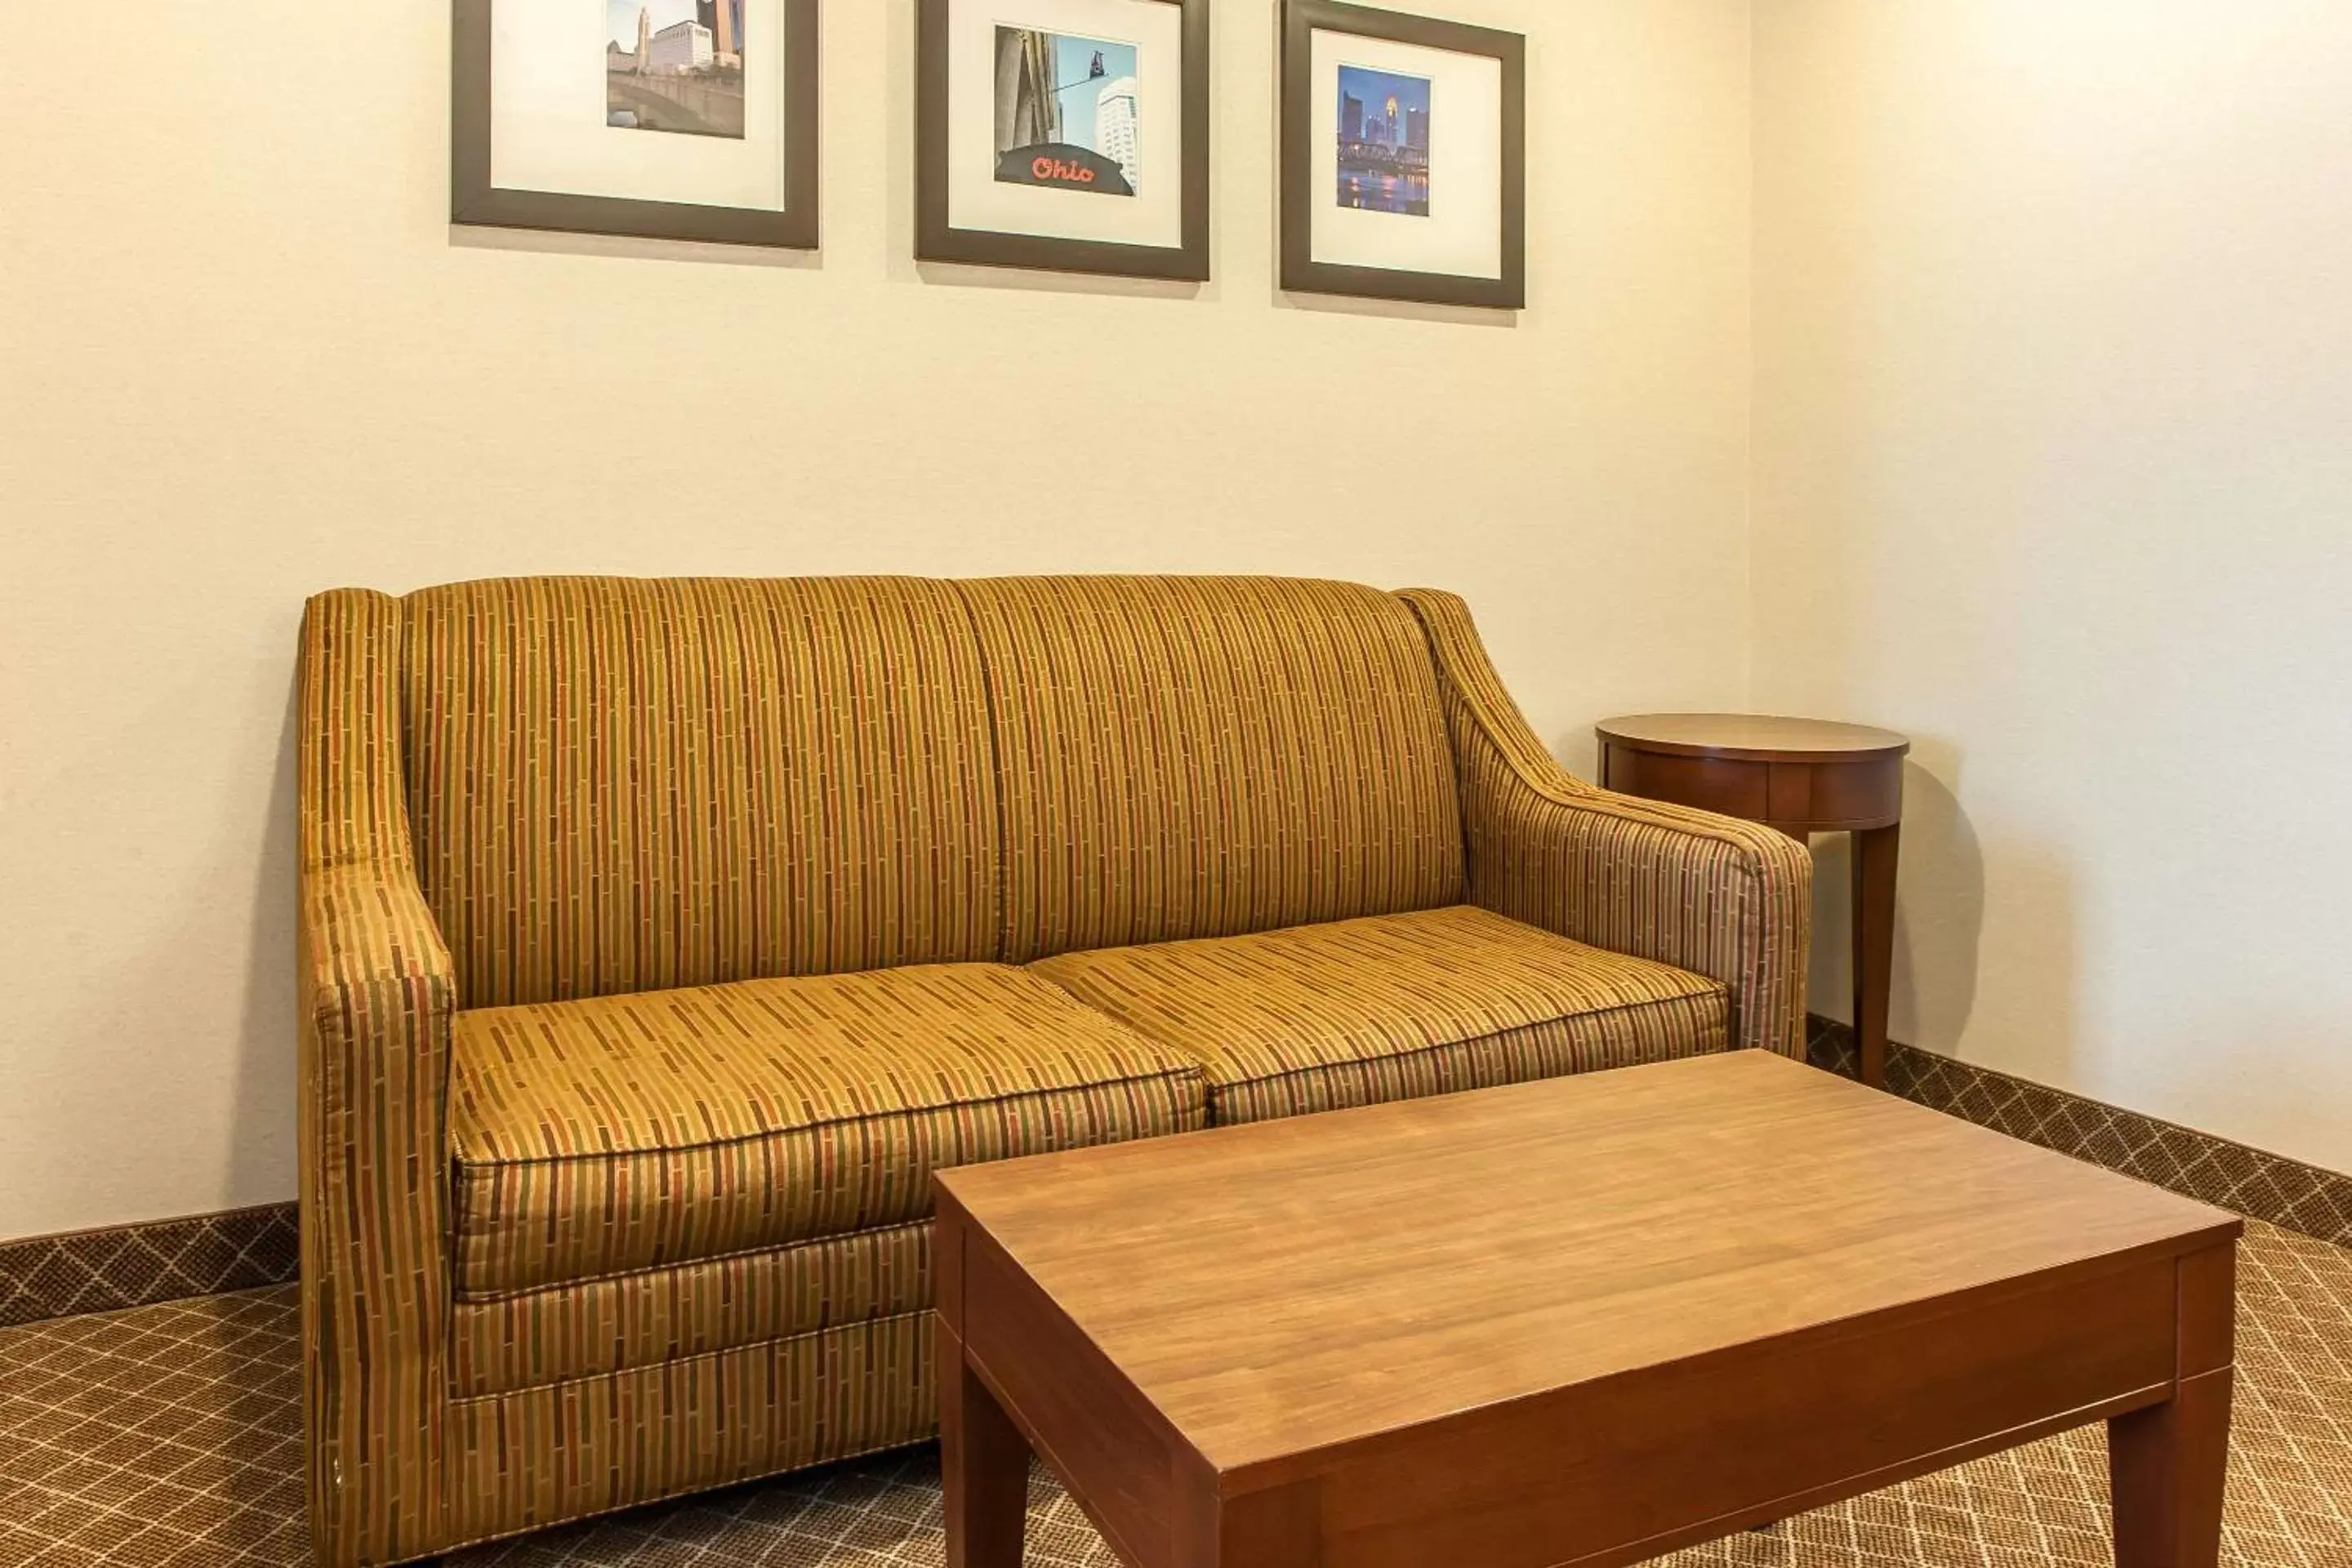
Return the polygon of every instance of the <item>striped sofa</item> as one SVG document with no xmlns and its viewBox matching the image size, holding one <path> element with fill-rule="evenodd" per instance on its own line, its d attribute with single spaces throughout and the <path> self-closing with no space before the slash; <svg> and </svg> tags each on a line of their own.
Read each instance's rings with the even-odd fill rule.
<svg viewBox="0 0 2352 1568">
<path fill-rule="evenodd" d="M 928 1175 L 939 1167 L 1733 1047 L 1801 1051 L 1810 863 L 1798 846 L 1759 826 L 1601 793 L 1560 770 L 1500 687 L 1458 598 L 1276 579 L 1050 578 L 963 582 L 873 578 L 755 581 L 529 579 L 314 598 L 303 622 L 299 713 L 302 1234 L 310 1509 L 319 1563 L 380 1565 L 679 1493 L 917 1441 L 933 1432 Z"/>
</svg>

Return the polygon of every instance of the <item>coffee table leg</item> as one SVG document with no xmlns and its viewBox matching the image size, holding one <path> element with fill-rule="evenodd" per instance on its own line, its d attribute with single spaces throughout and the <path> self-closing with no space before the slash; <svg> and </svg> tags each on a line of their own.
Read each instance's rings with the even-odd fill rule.
<svg viewBox="0 0 2352 1568">
<path fill-rule="evenodd" d="M 941 1377 L 940 1424 L 948 1568 L 1019 1568 L 1023 1559 L 1030 1449 L 1014 1425 L 964 1359 L 961 1342 L 942 1321 L 938 1331 Z"/>
<path fill-rule="evenodd" d="M 2231 1395 L 2231 1371 L 2226 1367 L 2181 1381 L 2172 1401 L 2111 1420 L 2108 1428 L 2116 1568 L 2216 1568 L 2219 1561 Z"/>
</svg>

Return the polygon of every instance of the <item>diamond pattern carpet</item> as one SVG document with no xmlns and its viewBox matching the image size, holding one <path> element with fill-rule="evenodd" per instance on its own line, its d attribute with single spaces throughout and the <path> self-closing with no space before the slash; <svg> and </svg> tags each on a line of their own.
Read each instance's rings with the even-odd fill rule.
<svg viewBox="0 0 2352 1568">
<path fill-rule="evenodd" d="M 0 1330 L 0 1565 L 9 1568 L 248 1564 L 283 1568 L 307 1562 L 300 1488 L 298 1327 L 294 1291 L 282 1288 Z M 2223 1562 L 2249 1568 L 2352 1568 L 2352 1251 L 2257 1223 L 2242 1247 L 2237 1395 Z M 1665 1568 L 2110 1568 L 2103 1433 L 2092 1427 L 1661 1560 Z M 916 1449 L 622 1515 L 452 1556 L 448 1568 L 936 1568 L 944 1562 L 936 1458 Z M 1032 1568 L 1118 1568 L 1115 1559 L 1058 1487 L 1034 1477 L 1027 1560 Z"/>
</svg>

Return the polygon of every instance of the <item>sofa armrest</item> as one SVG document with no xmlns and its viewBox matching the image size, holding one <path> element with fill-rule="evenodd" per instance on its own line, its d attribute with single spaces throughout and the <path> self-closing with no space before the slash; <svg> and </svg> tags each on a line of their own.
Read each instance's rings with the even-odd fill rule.
<svg viewBox="0 0 2352 1568">
<path fill-rule="evenodd" d="M 1812 864 L 1808 850 L 1775 829 L 1733 818 L 1614 794 L 1576 780 L 1545 749 L 1496 675 L 1463 600 L 1452 594 L 1413 589 L 1402 594 L 1431 637 L 1457 760 L 1473 902 L 1596 947 L 1675 965 L 1721 982 L 1731 994 L 1733 1043 L 1803 1058 Z"/>
<path fill-rule="evenodd" d="M 454 966 L 423 895 L 410 849 L 401 757 L 401 614 L 397 603 L 381 595 L 345 591 L 313 599 L 303 620 L 299 708 L 299 1127 L 304 1368 L 311 1519 L 320 1563 L 386 1563 L 432 1549 L 440 1533 L 438 1469 L 446 1404 L 446 1339 L 451 1282 L 446 1117 L 449 1027 L 456 1003 Z"/>
</svg>

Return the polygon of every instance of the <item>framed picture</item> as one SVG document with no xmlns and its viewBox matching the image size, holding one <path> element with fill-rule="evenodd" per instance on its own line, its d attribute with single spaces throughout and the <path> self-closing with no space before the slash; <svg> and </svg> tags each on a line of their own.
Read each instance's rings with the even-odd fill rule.
<svg viewBox="0 0 2352 1568">
<path fill-rule="evenodd" d="M 1525 304 L 1525 39 L 1519 35 L 1322 0 L 1285 0 L 1281 69 L 1281 278 L 1286 289 L 1516 310 Z"/>
<path fill-rule="evenodd" d="M 819 245 L 819 0 L 455 0 L 452 220 L 459 223 L 806 248 Z"/>
<path fill-rule="evenodd" d="M 921 0 L 919 45 L 917 254 L 923 259 L 1189 280 L 1210 277 L 1210 0 Z"/>
</svg>

